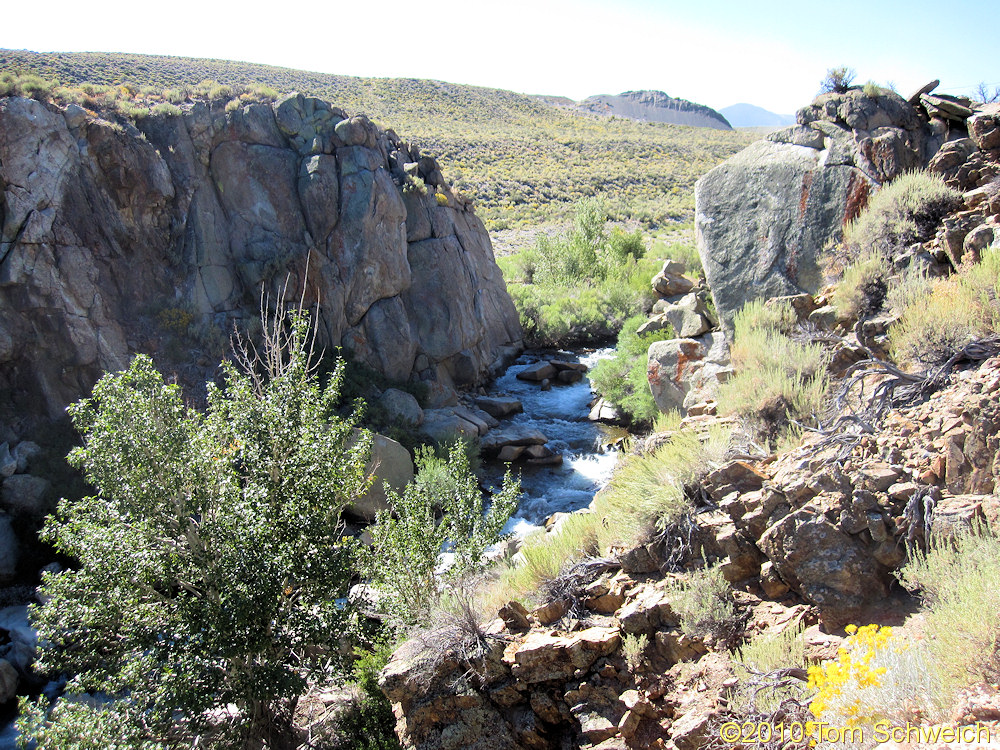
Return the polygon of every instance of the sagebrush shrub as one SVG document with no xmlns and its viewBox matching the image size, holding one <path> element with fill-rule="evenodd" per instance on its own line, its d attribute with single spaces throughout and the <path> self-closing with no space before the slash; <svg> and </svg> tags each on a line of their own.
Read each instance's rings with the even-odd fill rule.
<svg viewBox="0 0 1000 750">
<path fill-rule="evenodd" d="M 903 306 L 899 321 L 890 329 L 889 340 L 893 358 L 899 363 L 932 366 L 944 362 L 966 345 L 979 339 L 1000 334 L 1000 247 L 984 251 L 981 262 L 961 269 L 950 277 L 931 281 L 915 282 L 907 297 L 899 301 Z"/>
<path fill-rule="evenodd" d="M 936 679 L 934 705 L 947 711 L 951 709 L 960 690 L 979 683 L 994 683 L 1000 680 L 1000 541 L 994 529 L 983 527 L 948 538 L 933 538 L 926 553 L 917 551 L 897 575 L 905 587 L 919 595 L 924 606 L 925 643 Z"/>
<path fill-rule="evenodd" d="M 931 239 L 942 218 L 961 204 L 961 194 L 946 185 L 941 177 L 925 172 L 907 172 L 885 185 L 873 195 L 864 211 L 845 229 L 845 241 L 851 259 L 879 254 L 890 261 L 897 257 L 901 250 L 914 243 Z"/>
<path fill-rule="evenodd" d="M 732 588 L 723 575 L 719 566 L 696 569 L 679 582 L 675 582 L 672 589 L 671 606 L 680 617 L 682 631 L 690 637 L 702 639 L 711 638 L 722 643 L 733 643 L 739 633 L 742 622 L 732 595 Z"/>
<path fill-rule="evenodd" d="M 794 325 L 795 315 L 788 303 L 765 305 L 759 302 L 750 302 L 738 313 L 734 321 L 735 332 L 731 352 L 735 374 L 719 387 L 718 400 L 721 413 L 741 415 L 751 421 L 771 448 L 775 448 L 796 422 L 817 423 L 825 408 L 829 382 L 826 370 L 828 356 L 821 345 L 796 340 L 788 333 Z"/>
</svg>

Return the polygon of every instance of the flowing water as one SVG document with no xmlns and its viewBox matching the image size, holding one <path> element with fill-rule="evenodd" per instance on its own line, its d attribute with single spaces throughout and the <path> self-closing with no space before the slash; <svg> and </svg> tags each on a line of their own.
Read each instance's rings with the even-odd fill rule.
<svg viewBox="0 0 1000 750">
<path fill-rule="evenodd" d="M 533 428 L 543 433 L 548 439 L 547 447 L 563 455 L 563 466 L 537 467 L 514 464 L 512 470 L 520 473 L 524 498 L 505 530 L 522 536 L 539 527 L 552 513 L 573 511 L 589 505 L 594 495 L 609 480 L 617 459 L 617 450 L 604 447 L 621 435 L 621 431 L 589 421 L 588 416 L 593 395 L 588 379 L 569 385 L 553 384 L 551 389 L 543 391 L 538 384 L 519 380 L 515 376 L 528 365 L 546 357 L 536 352 L 527 352 L 492 385 L 488 395 L 512 397 L 521 401 L 524 412 L 502 422 Z M 578 355 L 562 352 L 552 358 L 581 362 L 591 368 L 601 359 L 612 355 L 614 349 L 603 349 Z M 483 464 L 488 478 L 497 487 L 507 466 L 497 462 Z"/>
<path fill-rule="evenodd" d="M 538 384 L 519 380 L 515 376 L 527 366 L 545 357 L 538 352 L 528 352 L 495 381 L 488 395 L 512 397 L 521 401 L 525 412 L 502 421 L 502 425 L 515 424 L 538 430 L 548 438 L 547 447 L 563 455 L 562 466 L 534 467 L 515 464 L 512 469 L 519 474 L 524 495 L 518 509 L 505 528 L 520 537 L 539 527 L 555 512 L 568 512 L 588 506 L 595 494 L 609 480 L 617 459 L 617 451 L 606 446 L 625 433 L 620 430 L 588 421 L 588 416 L 593 396 L 588 379 L 569 385 L 556 384 L 544 392 Z M 24 629 L 33 637 L 23 607 L 11 607 L 0 611 L 0 625 L 12 630 Z M 612 355 L 614 349 L 604 349 L 578 355 L 561 351 L 554 358 L 580 362 L 591 368 L 601 359 Z M 13 750 L 17 739 L 9 715 L 0 718 L 0 750 Z M 483 468 L 489 482 L 498 488 L 508 465 L 497 462 L 485 462 Z"/>
</svg>

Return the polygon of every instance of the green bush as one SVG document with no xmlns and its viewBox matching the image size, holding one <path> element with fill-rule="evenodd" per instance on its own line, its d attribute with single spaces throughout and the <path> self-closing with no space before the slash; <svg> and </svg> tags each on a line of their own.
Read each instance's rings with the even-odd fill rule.
<svg viewBox="0 0 1000 750">
<path fill-rule="evenodd" d="M 397 622 L 407 626 L 426 624 L 433 606 L 440 596 L 440 576 L 436 573 L 439 555 L 446 544 L 455 553 L 455 561 L 449 572 L 450 577 L 459 577 L 480 571 L 484 566 L 486 548 L 501 540 L 501 530 L 515 509 L 520 491 L 519 482 L 506 477 L 501 491 L 493 495 L 488 512 L 484 507 L 483 495 L 470 468 L 467 450 L 460 442 L 450 448 L 446 460 L 438 459 L 430 448 L 418 449 L 416 458 L 417 472 L 415 479 L 405 487 L 402 495 L 387 489 L 390 511 L 381 511 L 370 529 L 373 542 L 362 557 L 362 569 L 380 595 L 380 607 Z"/>
<path fill-rule="evenodd" d="M 119 703 L 96 705 L 89 702 L 61 699 L 51 708 L 45 705 L 44 699 L 34 702 L 23 696 L 20 701 L 17 725 L 19 733 L 18 746 L 23 750 L 162 750 L 168 743 L 151 740 L 143 725 L 136 721 L 136 716 Z"/>
<path fill-rule="evenodd" d="M 704 271 L 698 250 L 693 241 L 677 242 L 667 242 L 659 240 L 651 247 L 650 253 L 658 258 L 669 259 L 681 263 L 684 267 L 684 273 L 691 276 L 704 277 Z"/>
<path fill-rule="evenodd" d="M 607 206 L 598 199 L 587 199 L 578 204 L 572 232 L 555 235 L 542 235 L 536 242 L 535 247 L 499 261 L 529 343 L 534 346 L 597 343 L 615 335 L 627 318 L 649 309 L 653 297 L 648 280 L 656 273 L 656 260 L 646 258 L 641 232 L 626 232 L 617 227 L 607 229 Z"/>
<path fill-rule="evenodd" d="M 844 93 L 849 90 L 856 76 L 856 72 L 852 69 L 846 66 L 841 66 L 828 69 L 825 77 L 821 83 L 820 89 L 821 93 Z"/>
<path fill-rule="evenodd" d="M 638 334 L 637 330 L 646 320 L 645 316 L 634 316 L 625 322 L 619 335 L 614 357 L 600 361 L 590 374 L 590 379 L 596 391 L 609 401 L 622 409 L 636 423 L 650 423 L 659 412 L 653 399 L 647 379 L 647 351 L 653 342 L 674 339 L 676 334 L 670 326 L 658 331 Z"/>
<path fill-rule="evenodd" d="M 395 721 L 390 702 L 382 692 L 378 684 L 378 676 L 393 654 L 393 641 L 383 638 L 375 642 L 370 649 L 356 649 L 355 654 L 356 659 L 352 668 L 353 683 L 358 692 L 358 699 L 350 705 L 346 713 L 337 718 L 336 724 L 338 739 L 331 744 L 337 750 L 400 750 L 400 745 L 394 731 Z"/>
<path fill-rule="evenodd" d="M 846 268 L 833 296 L 832 301 L 840 317 L 850 320 L 870 317 L 881 311 L 886 301 L 890 283 L 888 262 L 879 252 L 870 255 L 863 256 Z"/>
<path fill-rule="evenodd" d="M 913 243 L 926 241 L 932 237 L 942 218 L 961 203 L 961 194 L 944 184 L 943 178 L 924 172 L 909 172 L 884 185 L 871 199 L 867 206 L 845 231 L 845 239 L 851 260 L 879 255 L 890 260 L 894 259 L 902 249 Z"/>
<path fill-rule="evenodd" d="M 686 577 L 674 582 L 671 606 L 680 617 L 682 630 L 688 637 L 703 639 L 711 638 L 718 642 L 731 643 L 737 638 L 742 622 L 732 597 L 732 588 L 723 576 L 719 566 L 696 569 Z"/>
<path fill-rule="evenodd" d="M 306 320 L 294 316 L 290 329 L 275 328 L 263 362 L 246 362 L 247 369 L 223 362 L 224 388 L 209 382 L 205 414 L 186 406 L 179 386 L 166 384 L 147 357 L 137 356 L 127 371 L 103 376 L 91 396 L 69 408 L 84 443 L 69 456 L 96 493 L 75 503 L 60 502 L 58 514 L 47 519 L 41 538 L 78 562 L 78 567 L 43 576 L 44 603 L 32 609 L 32 618 L 46 647 L 40 650 L 39 671 L 72 674 L 69 691 L 102 692 L 118 697 L 114 708 L 154 738 L 207 732 L 231 742 L 276 742 L 288 732 L 291 713 L 309 678 L 337 663 L 338 641 L 352 630 L 351 611 L 342 605 L 352 578 L 354 545 L 342 536 L 341 509 L 367 487 L 365 471 L 370 439 L 355 439 L 351 423 L 336 416 L 340 367 L 324 386 L 310 372 Z M 50 734 L 76 709 L 59 710 L 40 731 Z M 238 713 L 220 725 L 217 711 L 234 704 Z"/>
</svg>

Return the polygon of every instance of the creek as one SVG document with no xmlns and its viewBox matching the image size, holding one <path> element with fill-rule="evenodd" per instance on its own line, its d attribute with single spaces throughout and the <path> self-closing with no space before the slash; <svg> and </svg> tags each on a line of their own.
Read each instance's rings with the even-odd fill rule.
<svg viewBox="0 0 1000 750">
<path fill-rule="evenodd" d="M 573 511 L 588 506 L 595 493 L 609 481 L 617 459 L 617 450 L 609 446 L 626 433 L 620 429 L 588 420 L 593 393 L 588 379 L 569 385 L 554 383 L 549 390 L 542 390 L 538 383 L 517 380 L 517 374 L 534 362 L 552 358 L 579 362 L 591 369 L 600 360 L 611 356 L 615 349 L 608 348 L 581 353 L 527 351 L 492 384 L 488 395 L 517 398 L 522 403 L 524 412 L 502 421 L 501 426 L 511 424 L 537 430 L 548 438 L 547 447 L 563 456 L 562 466 L 531 466 L 515 463 L 510 467 L 516 476 L 519 472 L 524 497 L 505 530 L 521 537 L 540 527 L 552 513 Z M 483 469 L 489 483 L 498 488 L 509 465 L 494 461 L 484 462 Z"/>
<path fill-rule="evenodd" d="M 515 514 L 504 529 L 521 537 L 543 526 L 547 518 L 557 512 L 570 512 L 588 506 L 595 493 L 609 481 L 617 460 L 617 450 L 609 446 L 627 433 L 619 428 L 592 422 L 588 418 L 593 395 L 588 378 L 573 384 L 554 384 L 546 391 L 536 383 L 517 380 L 517 374 L 531 364 L 543 359 L 555 358 L 582 363 L 590 370 L 601 359 L 611 356 L 615 350 L 609 348 L 586 352 L 526 352 L 492 384 L 487 395 L 516 398 L 523 404 L 523 412 L 501 422 L 501 427 L 510 424 L 541 431 L 548 439 L 546 446 L 563 457 L 562 465 L 556 466 L 509 465 L 496 461 L 483 461 L 482 472 L 488 484 L 499 487 L 508 468 L 520 475 L 523 497 Z M 27 621 L 26 606 L 0 608 L 0 625 L 28 648 L 34 646 L 34 633 Z M 0 750 L 15 750 L 16 734 L 12 725 L 16 709 L 12 703 L 0 718 Z M 55 694 L 60 686 L 54 683 L 48 687 Z"/>
</svg>

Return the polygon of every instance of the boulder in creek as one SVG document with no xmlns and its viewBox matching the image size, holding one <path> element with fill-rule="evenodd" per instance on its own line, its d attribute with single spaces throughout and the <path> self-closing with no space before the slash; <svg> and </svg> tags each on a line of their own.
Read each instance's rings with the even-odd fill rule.
<svg viewBox="0 0 1000 750">
<path fill-rule="evenodd" d="M 414 467 L 409 452 L 398 442 L 380 434 L 373 434 L 371 456 L 365 468 L 366 472 L 374 474 L 375 478 L 372 485 L 366 493 L 347 507 L 345 513 L 349 516 L 366 521 L 373 521 L 380 510 L 389 510 L 386 487 L 400 494 L 414 476 Z"/>
<path fill-rule="evenodd" d="M 523 412 L 523 404 L 518 400 L 513 398 L 493 397 L 482 396 L 474 399 L 475 405 L 492 416 L 497 419 L 503 419 L 511 416 L 515 414 Z"/>
<path fill-rule="evenodd" d="M 558 370 L 552 363 L 545 360 L 529 365 L 516 374 L 516 378 L 522 380 L 532 382 L 540 382 L 554 378 Z"/>
</svg>

